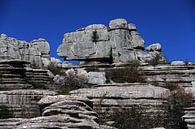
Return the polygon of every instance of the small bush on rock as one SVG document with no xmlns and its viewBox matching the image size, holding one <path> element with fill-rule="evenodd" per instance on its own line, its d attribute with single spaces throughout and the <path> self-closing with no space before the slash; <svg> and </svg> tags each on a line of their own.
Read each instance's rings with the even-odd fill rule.
<svg viewBox="0 0 195 129">
<path fill-rule="evenodd" d="M 55 91 L 56 89 L 59 93 L 60 94 L 68 94 L 69 92 L 69 91 L 81 88 L 87 87 L 89 86 L 85 83 L 87 82 L 86 78 L 79 77 L 75 74 L 71 73 L 67 75 L 65 72 L 65 70 L 60 67 L 58 67 L 53 64 L 52 63 L 49 67 L 49 69 L 54 75 L 55 76 L 53 80 L 51 80 L 51 82 L 53 86 L 54 88 L 55 86 Z"/>
<path fill-rule="evenodd" d="M 111 117 L 112 120 L 116 122 L 112 125 L 120 129 L 150 129 L 156 127 L 161 127 L 165 126 L 166 122 L 164 118 L 164 114 L 159 112 L 155 115 L 151 116 L 148 115 L 146 110 L 141 107 L 137 106 L 134 106 L 130 109 L 123 109 L 115 111 L 115 112 Z"/>
<path fill-rule="evenodd" d="M 80 78 L 76 76 L 72 75 L 66 76 L 68 75 L 64 75 L 63 78 L 64 79 L 59 82 L 61 83 L 56 84 L 55 82 L 55 86 L 57 90 L 60 94 L 68 94 L 69 92 L 69 91 L 81 88 L 89 87 L 88 86 L 86 83 L 86 80 L 84 78 Z"/>
<path fill-rule="evenodd" d="M 139 70 L 139 66 L 140 66 L 138 62 L 133 62 L 133 63 L 126 67 L 120 68 L 111 69 L 106 71 L 107 80 L 111 80 L 117 83 L 122 83 L 126 82 L 130 83 L 139 82 L 145 82 L 145 77 L 144 77 L 142 72 L 140 68 Z"/>
<path fill-rule="evenodd" d="M 172 88 L 171 94 L 168 99 L 167 101 L 168 101 L 167 105 L 160 107 L 163 112 L 159 112 L 151 116 L 151 114 L 147 114 L 147 110 L 144 109 L 138 106 L 135 106 L 130 109 L 126 109 L 116 110 L 111 116 L 111 120 L 115 121 L 114 126 L 118 128 L 119 129 L 148 129 L 156 127 L 164 127 L 167 129 L 187 129 L 187 128 L 186 124 L 182 121 L 182 117 L 184 114 L 184 108 L 186 108 L 192 106 L 192 101 L 193 97 L 191 93 L 186 92 L 183 87 L 176 86 L 173 90 Z"/>
<path fill-rule="evenodd" d="M 169 98 L 169 105 L 168 110 L 167 108 L 169 122 L 168 125 L 170 129 L 187 129 L 186 125 L 185 124 L 182 120 L 181 118 L 184 114 L 184 108 L 191 107 L 192 105 L 192 101 L 193 97 L 192 93 L 186 92 L 184 88 L 179 86 L 176 86 L 178 87 L 173 90 L 172 90 L 171 94 Z"/>
<path fill-rule="evenodd" d="M 63 69 L 60 67 L 56 66 L 56 64 L 55 63 L 51 63 L 48 67 L 48 71 L 49 69 L 54 75 L 58 75 L 56 74 L 60 75 L 64 75 L 65 74 Z"/>
</svg>

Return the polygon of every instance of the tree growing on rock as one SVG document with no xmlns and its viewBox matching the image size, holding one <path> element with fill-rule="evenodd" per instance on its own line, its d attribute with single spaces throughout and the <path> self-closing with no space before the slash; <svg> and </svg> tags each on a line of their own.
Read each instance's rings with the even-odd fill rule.
<svg viewBox="0 0 195 129">
<path fill-rule="evenodd" d="M 94 32 L 93 30 L 92 37 L 92 41 L 96 43 L 98 41 L 99 37 L 96 29 Z"/>
</svg>

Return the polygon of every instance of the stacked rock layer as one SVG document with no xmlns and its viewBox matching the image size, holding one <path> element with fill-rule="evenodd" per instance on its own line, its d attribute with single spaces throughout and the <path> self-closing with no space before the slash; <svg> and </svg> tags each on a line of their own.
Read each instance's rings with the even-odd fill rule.
<svg viewBox="0 0 195 129">
<path fill-rule="evenodd" d="M 8 56 L 13 59 L 18 59 L 30 62 L 34 67 L 43 67 L 44 65 L 45 60 L 50 60 L 50 48 L 49 44 L 46 40 L 42 39 L 35 40 L 29 43 L 29 42 L 18 40 L 14 38 L 8 37 L 7 35 L 3 34 L 1 34 L 0 37 L 0 56 Z"/>
</svg>

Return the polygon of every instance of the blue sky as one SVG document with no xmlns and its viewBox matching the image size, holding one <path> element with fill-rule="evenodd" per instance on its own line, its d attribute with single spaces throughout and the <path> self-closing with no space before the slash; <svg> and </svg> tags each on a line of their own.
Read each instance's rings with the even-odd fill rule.
<svg viewBox="0 0 195 129">
<path fill-rule="evenodd" d="M 28 41 L 38 38 L 45 38 L 50 44 L 52 56 L 57 57 L 56 51 L 62 40 L 65 32 L 70 32 L 82 27 L 89 25 L 89 24 L 100 23 L 104 24 L 108 26 L 108 22 L 112 19 L 119 18 L 126 18 L 128 21 L 137 25 L 138 30 L 145 41 L 145 46 L 150 45 L 148 44 L 159 42 L 162 46 L 166 57 L 170 60 L 176 60 L 195 61 L 195 0 L 0 0 L 0 32 L 16 38 Z"/>
</svg>

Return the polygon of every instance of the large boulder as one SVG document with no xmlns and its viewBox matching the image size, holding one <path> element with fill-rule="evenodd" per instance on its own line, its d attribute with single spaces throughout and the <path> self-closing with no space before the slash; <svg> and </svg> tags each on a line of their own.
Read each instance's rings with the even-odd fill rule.
<svg viewBox="0 0 195 129">
<path fill-rule="evenodd" d="M 137 60 L 141 62 L 145 62 L 146 60 L 155 58 L 154 54 L 150 51 L 143 51 L 145 50 L 144 45 L 144 40 L 136 30 L 136 26 L 133 24 L 128 24 L 127 20 L 123 19 L 115 19 L 110 21 L 109 26 L 109 27 L 104 26 L 106 25 L 98 24 L 94 24 L 80 29 L 74 32 L 64 34 L 64 38 L 62 43 L 58 48 L 57 52 L 59 56 L 64 57 L 65 60 L 77 60 L 87 62 L 91 62 L 112 63 L 128 63 Z M 138 55 L 137 51 L 139 51 Z M 143 56 L 146 55 L 148 56 Z"/>
<path fill-rule="evenodd" d="M 111 20 L 109 24 L 109 28 L 112 29 L 127 29 L 128 27 L 128 23 L 126 19 L 113 19 L 115 20 Z"/>
<path fill-rule="evenodd" d="M 16 129 L 52 129 L 70 129 L 74 128 L 79 129 L 116 129 L 108 126 L 101 125 L 97 122 L 99 121 L 97 113 L 93 111 L 92 106 L 93 108 L 92 102 L 88 99 L 84 97 L 73 96 L 65 95 L 59 95 L 57 96 L 47 96 L 42 98 L 39 103 L 41 108 L 42 108 L 42 115 L 43 116 L 21 121 L 16 125 L 18 125 Z"/>
</svg>

